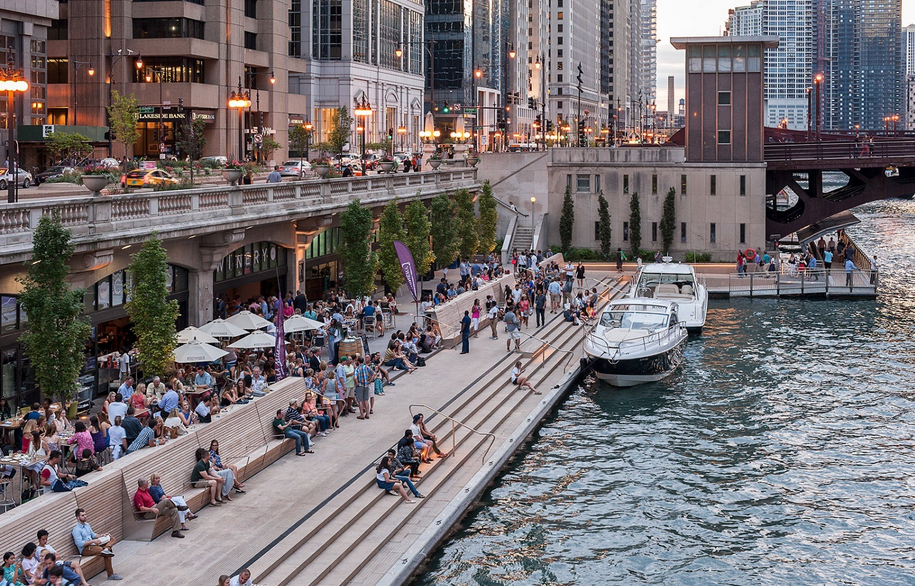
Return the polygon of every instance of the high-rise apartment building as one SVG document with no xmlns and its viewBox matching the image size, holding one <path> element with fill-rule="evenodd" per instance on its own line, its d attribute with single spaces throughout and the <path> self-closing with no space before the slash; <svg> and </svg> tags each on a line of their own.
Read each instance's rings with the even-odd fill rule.
<svg viewBox="0 0 915 586">
<path fill-rule="evenodd" d="M 580 118 L 595 127 L 600 101 L 600 60 L 599 53 L 600 27 L 600 7 L 597 2 L 582 2 L 574 0 L 552 0 L 549 12 L 549 110 L 572 128 L 571 135 L 576 136 L 576 124 Z M 579 77 L 581 90 L 579 95 Z"/>
<path fill-rule="evenodd" d="M 628 126 L 628 118 L 632 93 L 630 67 L 631 52 L 632 24 L 630 8 L 633 0 L 601 0 L 600 57 L 601 76 L 600 80 L 602 97 L 606 96 L 607 117 L 608 125 L 613 132 L 624 131 Z"/>
<path fill-rule="evenodd" d="M 646 96 L 653 104 L 656 100 L 657 70 L 657 52 L 656 48 L 659 41 L 657 37 L 657 0 L 641 0 L 641 28 L 640 32 L 641 46 L 641 76 L 640 83 Z"/>
<path fill-rule="evenodd" d="M 902 29 L 903 38 L 902 36 L 904 62 L 904 68 L 905 75 L 915 74 L 915 24 L 910 24 Z"/>
<path fill-rule="evenodd" d="M 904 97 L 904 125 L 905 129 L 910 130 L 915 129 L 915 24 L 911 24 L 903 28 L 903 35 L 902 39 L 904 60 L 905 60 L 905 76 L 903 85 Z"/>
</svg>

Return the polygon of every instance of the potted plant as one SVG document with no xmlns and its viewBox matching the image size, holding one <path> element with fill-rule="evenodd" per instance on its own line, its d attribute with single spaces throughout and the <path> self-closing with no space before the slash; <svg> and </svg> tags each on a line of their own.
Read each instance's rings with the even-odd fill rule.
<svg viewBox="0 0 915 586">
<path fill-rule="evenodd" d="M 389 173 L 395 169 L 397 164 L 394 158 L 390 154 L 386 154 L 380 159 L 379 165 L 384 173 Z"/>
<path fill-rule="evenodd" d="M 100 195 L 101 190 L 107 186 L 113 180 L 110 171 L 107 167 L 96 165 L 91 165 L 85 167 L 82 172 L 82 182 L 95 196 Z"/>
<path fill-rule="evenodd" d="M 222 169 L 222 176 L 233 186 L 237 186 L 239 181 L 243 175 L 244 169 L 243 163 L 237 160 L 232 161 L 227 163 L 224 169 Z"/>
<path fill-rule="evenodd" d="M 441 165 L 443 161 L 441 154 L 436 152 L 430 156 L 428 160 L 429 164 L 432 168 L 434 170 L 438 169 Z"/>
<path fill-rule="evenodd" d="M 312 168 L 319 177 L 323 178 L 328 175 L 332 168 L 330 164 L 327 160 L 321 159 L 314 159 L 311 163 Z"/>
<path fill-rule="evenodd" d="M 478 163 L 480 159 L 478 154 L 470 149 L 467 153 L 466 160 L 467 164 L 473 167 Z"/>
</svg>

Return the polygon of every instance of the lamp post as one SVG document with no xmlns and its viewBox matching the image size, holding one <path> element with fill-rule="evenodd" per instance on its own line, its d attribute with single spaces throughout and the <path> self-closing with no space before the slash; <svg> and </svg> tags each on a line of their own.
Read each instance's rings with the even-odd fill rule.
<svg viewBox="0 0 915 586">
<path fill-rule="evenodd" d="M 814 78 L 816 97 L 815 136 L 816 142 L 821 140 L 820 124 L 821 108 L 821 87 L 824 80 L 824 75 L 821 73 L 817 73 Z"/>
<path fill-rule="evenodd" d="M 258 118 L 257 125 L 257 132 L 261 137 L 262 141 L 264 133 L 263 128 L 263 113 L 260 107 L 259 100 L 259 87 L 256 87 L 256 78 L 260 75 L 266 75 L 268 72 L 261 72 L 247 71 L 247 84 L 249 88 L 255 90 L 255 101 Z M 276 79 L 274 72 L 270 70 L 269 75 L 269 82 L 271 86 L 275 85 Z M 256 159 L 260 160 L 261 150 L 258 146 Z M 253 145 L 257 144 L 252 141 Z"/>
<path fill-rule="evenodd" d="M 87 72 L 90 77 L 94 76 L 96 70 L 92 67 L 91 62 L 74 60 L 72 62 L 74 65 L 73 90 L 74 88 L 73 98 L 74 96 L 73 125 L 77 126 L 78 92 L 77 79 L 80 68 L 84 66 L 88 66 Z"/>
<path fill-rule="evenodd" d="M 158 120 L 156 137 L 156 141 L 159 145 L 160 158 L 164 158 L 164 149 L 162 148 L 164 144 L 163 112 L 164 106 L 163 89 L 162 85 L 164 70 L 156 68 L 147 69 L 145 76 L 145 80 L 148 84 L 152 82 L 153 74 L 156 74 L 158 79 L 159 93 L 158 116 Z"/>
<path fill-rule="evenodd" d="M 810 87 L 805 88 L 807 99 L 807 142 L 811 142 L 812 105 L 812 88 Z"/>
<path fill-rule="evenodd" d="M 476 112 L 474 115 L 474 150 L 479 152 L 479 135 L 482 127 L 477 89 L 477 83 L 482 77 L 482 70 L 478 68 L 473 71 L 473 81 L 472 86 L 473 90 L 473 102 Z"/>
<path fill-rule="evenodd" d="M 16 68 L 11 58 L 5 68 L 0 68 L 0 91 L 7 91 L 7 105 L 8 111 L 7 116 L 8 140 L 7 157 L 9 161 L 9 170 L 13 179 L 8 184 L 8 203 L 16 203 L 18 199 L 17 191 L 18 187 L 19 155 L 18 141 L 16 137 L 16 125 L 14 99 L 16 92 L 26 94 L 30 88 L 21 68 Z"/>
<path fill-rule="evenodd" d="M 305 158 L 307 162 L 309 155 L 309 150 L 311 134 L 313 129 L 313 125 L 310 121 L 306 120 L 303 125 L 306 132 L 305 141 Z"/>
<path fill-rule="evenodd" d="M 109 50 L 108 75 L 108 107 L 112 106 L 112 86 L 114 82 L 113 73 L 114 66 L 124 55 L 124 49 L 118 49 L 116 55 L 112 49 Z M 106 110 L 106 119 L 108 128 L 107 149 L 107 156 L 112 158 L 112 135 L 110 125 L 110 115 Z M 142 57 L 138 55 L 136 68 L 139 70 L 143 67 Z M 129 56 L 134 52 L 130 49 L 126 49 L 126 56 Z"/>
<path fill-rule="evenodd" d="M 535 208 L 536 198 L 532 196 L 530 199 L 531 205 L 531 250 L 534 251 L 534 241 L 533 239 L 535 231 L 535 216 L 534 212 Z"/>
<path fill-rule="evenodd" d="M 402 125 L 397 128 L 397 132 L 400 136 L 400 140 L 401 152 L 405 151 L 404 150 L 404 141 L 405 135 L 407 131 L 406 126 Z"/>
<path fill-rule="evenodd" d="M 372 115 L 373 111 L 364 92 L 360 98 L 354 98 L 354 115 L 362 118 L 361 132 L 362 136 L 362 152 L 361 156 L 362 174 L 364 177 L 366 174 L 366 163 L 365 159 L 366 153 L 366 134 L 367 118 Z"/>
<path fill-rule="evenodd" d="M 244 130 L 243 115 L 244 109 L 251 106 L 250 93 L 242 90 L 241 83 L 240 76 L 237 90 L 232 92 L 227 105 L 231 108 L 236 108 L 238 112 L 239 138 L 238 147 L 238 161 L 243 161 L 245 152 L 244 145 Z"/>
<path fill-rule="evenodd" d="M 546 150 L 546 138 L 544 133 L 549 126 L 546 122 L 545 106 L 546 104 L 546 76 L 547 72 L 544 54 L 542 51 L 535 64 L 535 69 L 540 70 L 541 91 L 540 95 L 541 107 L 541 122 L 544 127 L 544 132 L 541 132 L 543 139 L 543 150 Z"/>
</svg>

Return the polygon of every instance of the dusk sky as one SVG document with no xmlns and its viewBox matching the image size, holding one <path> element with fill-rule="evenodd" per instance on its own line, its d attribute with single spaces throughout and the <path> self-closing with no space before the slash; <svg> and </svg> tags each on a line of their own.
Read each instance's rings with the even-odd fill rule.
<svg viewBox="0 0 915 586">
<path fill-rule="evenodd" d="M 677 101 L 683 97 L 684 75 L 685 65 L 683 52 L 675 50 L 670 44 L 669 38 L 679 36 L 717 36 L 723 33 L 729 9 L 750 4 L 750 0 L 657 0 L 657 14 L 658 38 L 662 41 L 658 44 L 657 85 L 657 110 L 667 110 L 667 77 L 671 75 L 675 76 L 675 91 Z M 915 22 L 915 0 L 902 0 L 902 26 Z"/>
</svg>

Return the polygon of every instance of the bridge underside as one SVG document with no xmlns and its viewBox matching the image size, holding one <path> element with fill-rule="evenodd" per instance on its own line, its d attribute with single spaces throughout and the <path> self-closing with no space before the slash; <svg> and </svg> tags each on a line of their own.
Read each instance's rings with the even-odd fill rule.
<svg viewBox="0 0 915 586">
<path fill-rule="evenodd" d="M 907 196 L 915 193 L 915 167 L 898 167 L 898 174 L 888 178 L 886 166 L 871 167 L 820 169 L 767 169 L 767 184 L 766 193 L 770 195 L 767 204 L 767 235 L 771 240 L 775 234 L 782 237 L 856 206 L 886 198 Z M 848 177 L 847 184 L 828 191 L 823 190 L 823 171 L 839 171 Z M 777 194 L 793 193 L 797 198 L 788 198 L 783 204 Z"/>
</svg>

